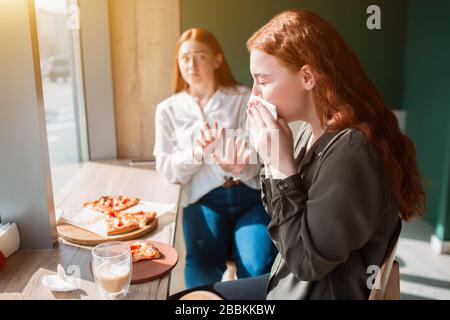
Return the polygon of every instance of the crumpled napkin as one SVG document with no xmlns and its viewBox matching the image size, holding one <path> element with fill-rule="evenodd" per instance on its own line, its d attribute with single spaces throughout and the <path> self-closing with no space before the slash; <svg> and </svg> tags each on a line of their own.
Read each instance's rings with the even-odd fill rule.
<svg viewBox="0 0 450 320">
<path fill-rule="evenodd" d="M 79 289 L 79 283 L 78 279 L 73 276 L 68 276 L 65 271 L 61 264 L 58 264 L 57 269 L 57 275 L 46 275 L 42 277 L 41 281 L 43 285 L 52 291 L 71 291 Z"/>
</svg>

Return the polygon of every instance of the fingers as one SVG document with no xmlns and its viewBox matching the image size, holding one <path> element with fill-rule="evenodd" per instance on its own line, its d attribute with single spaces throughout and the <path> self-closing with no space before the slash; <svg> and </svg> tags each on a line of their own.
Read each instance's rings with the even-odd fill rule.
<svg viewBox="0 0 450 320">
<path fill-rule="evenodd" d="M 236 154 L 238 157 L 243 155 L 245 151 L 246 147 L 246 142 L 243 140 L 239 138 L 236 139 L 236 144 L 235 144 L 237 152 Z"/>
<path fill-rule="evenodd" d="M 219 126 L 216 120 L 214 123 L 214 136 L 216 140 L 217 138 L 217 140 L 221 138 L 225 131 L 225 129 L 220 127 Z"/>
<path fill-rule="evenodd" d="M 250 127 L 250 129 L 256 127 L 256 123 L 253 116 L 252 111 L 251 113 L 250 108 L 247 113 L 247 116 Z"/>
<path fill-rule="evenodd" d="M 237 138 L 235 142 L 234 137 L 226 139 L 225 144 L 225 150 L 223 158 L 217 152 L 213 156 L 214 160 L 219 164 L 226 165 L 245 164 L 246 159 L 250 153 L 245 151 L 247 146 L 245 142 L 241 139 Z"/>
<path fill-rule="evenodd" d="M 204 147 L 204 141 L 201 139 L 197 139 L 196 142 L 197 144 L 203 147 Z"/>
<path fill-rule="evenodd" d="M 219 124 L 215 120 L 212 128 L 209 122 L 204 122 L 203 127 L 199 129 L 200 131 L 200 138 L 199 140 L 201 145 L 205 148 L 209 145 L 216 141 L 220 139 L 225 131 L 224 128 L 219 127 Z"/>
<path fill-rule="evenodd" d="M 211 139 L 211 133 L 210 129 L 211 129 L 209 122 L 205 122 L 204 125 L 204 133 L 205 139 L 206 141 L 210 141 Z"/>
<path fill-rule="evenodd" d="M 227 138 L 225 142 L 225 161 L 229 164 L 233 164 L 235 160 L 235 154 L 236 154 L 235 150 L 234 137 L 230 138 Z"/>
<path fill-rule="evenodd" d="M 266 125 L 256 107 L 253 107 L 248 109 L 248 114 L 249 118 L 252 122 L 253 119 L 252 128 L 258 129 L 256 128 L 262 128 L 266 127 Z"/>
<path fill-rule="evenodd" d="M 235 153 L 235 163 L 238 164 L 245 164 L 245 160 L 244 156 L 246 149 L 246 142 L 243 140 L 239 138 L 236 139 L 235 148 L 236 152 Z"/>
<path fill-rule="evenodd" d="M 211 142 L 211 140 L 209 139 L 207 139 L 206 132 L 201 129 L 200 128 L 200 133 L 201 133 L 200 137 L 197 139 L 197 143 L 201 145 L 203 147 L 201 148 L 206 148 Z"/>
<path fill-rule="evenodd" d="M 258 101 L 252 109 L 253 110 L 259 114 L 263 122 L 266 127 L 272 128 L 276 127 L 275 124 L 276 123 L 272 115 L 267 109 L 265 106 L 264 106 L 259 102 Z"/>
</svg>

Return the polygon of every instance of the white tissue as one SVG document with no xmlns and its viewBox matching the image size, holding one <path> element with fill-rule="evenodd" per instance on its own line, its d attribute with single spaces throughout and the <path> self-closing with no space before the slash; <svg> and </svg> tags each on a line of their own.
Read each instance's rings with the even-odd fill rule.
<svg viewBox="0 0 450 320">
<path fill-rule="evenodd" d="M 78 281 L 75 277 L 66 275 L 65 271 L 61 264 L 58 264 L 57 271 L 57 275 L 46 275 L 42 277 L 41 281 L 43 285 L 52 291 L 71 291 L 79 289 Z"/>
<path fill-rule="evenodd" d="M 249 103 L 256 101 L 259 101 L 262 105 L 266 107 L 267 110 L 271 113 L 275 120 L 276 119 L 278 118 L 277 113 L 276 106 L 267 101 L 260 97 L 252 94 L 249 99 Z"/>
<path fill-rule="evenodd" d="M 271 113 L 275 120 L 278 119 L 277 113 L 276 106 L 258 96 L 251 94 L 251 95 L 248 102 L 250 104 L 251 102 L 258 101 Z M 250 133 L 250 141 L 255 149 L 256 149 L 257 146 L 256 146 L 252 132 L 253 132 L 250 126 L 248 116 L 247 119 L 246 124 L 246 128 Z"/>
<path fill-rule="evenodd" d="M 20 238 L 18 229 L 16 223 L 8 223 L 0 225 L 0 250 L 6 258 L 8 257 L 18 250 L 20 245 Z"/>
</svg>

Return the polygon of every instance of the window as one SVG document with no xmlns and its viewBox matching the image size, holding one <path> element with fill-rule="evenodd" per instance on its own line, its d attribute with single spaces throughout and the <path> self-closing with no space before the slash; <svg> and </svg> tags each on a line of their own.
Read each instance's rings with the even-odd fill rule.
<svg viewBox="0 0 450 320">
<path fill-rule="evenodd" d="M 82 74 L 80 43 L 77 2 L 72 0 L 35 0 L 36 15 L 43 91 L 49 152 L 53 189 L 56 194 L 64 185 L 78 170 L 82 162 L 88 160 L 88 148 Z"/>
</svg>

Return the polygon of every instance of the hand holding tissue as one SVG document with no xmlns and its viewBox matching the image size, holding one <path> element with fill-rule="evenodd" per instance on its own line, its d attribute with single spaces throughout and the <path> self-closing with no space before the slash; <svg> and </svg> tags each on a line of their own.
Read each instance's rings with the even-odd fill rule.
<svg viewBox="0 0 450 320">
<path fill-rule="evenodd" d="M 260 97 L 252 94 L 249 99 L 248 103 L 248 107 L 257 102 L 258 102 L 268 110 L 275 120 L 279 119 L 278 118 L 276 107 L 276 106 L 267 101 Z M 251 128 L 249 119 L 247 116 L 246 127 L 246 131 L 247 129 L 250 133 L 250 141 L 255 149 L 259 152 L 257 143 L 255 142 L 259 139 L 256 137 L 260 132 L 255 128 Z"/>
<path fill-rule="evenodd" d="M 260 97 L 252 94 L 249 99 L 248 105 L 249 103 L 249 105 L 253 103 L 258 102 L 260 103 L 271 113 L 275 120 L 279 119 L 278 118 L 277 113 L 276 106 L 267 101 Z"/>
</svg>

